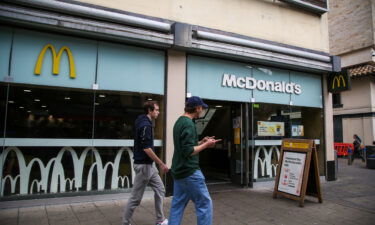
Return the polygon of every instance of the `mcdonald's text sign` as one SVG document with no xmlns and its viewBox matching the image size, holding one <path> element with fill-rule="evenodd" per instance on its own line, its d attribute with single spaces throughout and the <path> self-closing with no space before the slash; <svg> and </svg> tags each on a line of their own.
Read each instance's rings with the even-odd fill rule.
<svg viewBox="0 0 375 225">
<path fill-rule="evenodd" d="M 329 91 L 332 93 L 338 93 L 343 91 L 350 90 L 351 86 L 351 83 L 348 71 L 347 70 L 343 70 L 343 71 L 335 73 L 331 73 L 328 80 L 329 81 L 328 84 Z"/>
<path fill-rule="evenodd" d="M 68 47 L 64 46 L 57 53 L 54 46 L 51 44 L 47 44 L 41 51 L 38 58 L 36 63 L 34 72 L 36 75 L 40 75 L 45 54 L 48 49 L 51 51 L 52 55 L 52 64 L 53 62 L 52 72 L 54 75 L 58 75 L 60 70 L 60 63 L 63 52 L 66 52 L 68 59 L 70 69 L 70 73 L 69 74 L 70 78 L 74 78 L 76 77 L 75 66 L 73 55 L 71 51 Z"/>
</svg>

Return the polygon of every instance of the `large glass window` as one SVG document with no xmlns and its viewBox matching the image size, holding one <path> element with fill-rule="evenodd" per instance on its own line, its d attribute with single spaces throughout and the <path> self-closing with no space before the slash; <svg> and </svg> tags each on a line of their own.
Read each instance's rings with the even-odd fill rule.
<svg viewBox="0 0 375 225">
<path fill-rule="evenodd" d="M 295 138 L 312 139 L 316 140 L 321 172 L 324 172 L 324 152 L 320 151 L 319 150 L 323 140 L 323 123 L 322 108 L 303 107 L 262 103 L 251 103 L 250 123 L 251 143 L 250 149 L 252 154 L 249 164 L 253 166 L 252 175 L 254 181 L 274 178 L 276 174 L 276 170 L 281 149 L 281 142 L 283 138 Z"/>
<path fill-rule="evenodd" d="M 64 193 L 84 191 L 113 190 L 122 189 L 126 191 L 132 187 L 132 181 L 134 174 L 132 163 L 132 155 L 134 122 L 138 115 L 143 114 L 143 103 L 148 100 L 153 100 L 159 103 L 161 113 L 155 124 L 155 141 L 156 153 L 163 158 L 161 140 L 163 136 L 163 112 L 164 105 L 162 96 L 150 94 L 73 89 L 65 88 L 55 88 L 27 85 L 9 85 L 9 96 L 6 95 L 8 88 L 6 84 L 0 84 L 0 91 L 4 93 L 1 97 L 0 128 L 5 131 L 3 150 L 1 156 L 0 165 L 3 169 L 0 187 L 0 196 Z M 4 130 L 4 119 L 6 118 L 6 126 Z M 5 114 L 7 105 L 7 117 Z"/>
<path fill-rule="evenodd" d="M 6 103 L 7 93 L 8 85 L 1 83 L 0 84 L 0 138 L 3 138 L 4 136 L 4 129 L 5 129 L 4 125 L 5 121 Z M 1 144 L 3 144 L 2 142 Z"/>
<path fill-rule="evenodd" d="M 160 107 L 160 111 L 163 112 L 162 98 L 156 95 L 135 94 L 122 92 L 123 93 L 109 92 L 105 92 L 101 91 L 96 93 L 95 102 L 95 133 L 94 138 L 101 139 L 132 139 L 133 137 L 134 122 L 138 115 L 143 114 L 143 103 L 148 100 L 158 101 Z M 160 130 L 159 125 L 156 129 L 156 137 L 161 137 L 158 131 Z M 157 122 L 163 120 L 163 113 L 161 113 L 159 119 L 158 117 Z"/>
<path fill-rule="evenodd" d="M 253 127 L 253 132 L 252 132 L 254 140 L 279 140 L 283 138 L 290 137 L 290 115 L 289 113 L 290 107 L 286 105 L 271 104 L 263 103 L 256 103 L 252 104 L 253 116 L 253 124 L 248 127 Z"/>
<path fill-rule="evenodd" d="M 9 93 L 8 105 L 7 128 L 6 137 L 15 138 L 92 138 L 93 111 L 93 93 L 88 91 L 83 91 L 68 89 L 63 89 L 28 86 L 15 86 L 11 85 Z"/>
</svg>

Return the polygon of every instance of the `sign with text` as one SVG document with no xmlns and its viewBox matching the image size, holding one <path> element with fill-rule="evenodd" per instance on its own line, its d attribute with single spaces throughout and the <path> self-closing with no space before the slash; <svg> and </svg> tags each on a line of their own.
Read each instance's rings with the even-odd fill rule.
<svg viewBox="0 0 375 225">
<path fill-rule="evenodd" d="M 292 136 L 304 136 L 304 126 L 302 125 L 292 125 Z"/>
<path fill-rule="evenodd" d="M 322 203 L 322 199 L 320 187 L 318 160 L 314 140 L 302 139 L 283 139 L 281 151 L 276 176 L 273 198 L 275 198 L 279 195 L 299 201 L 299 204 L 302 208 L 304 204 L 305 195 L 310 195 L 318 198 L 319 202 Z"/>
<path fill-rule="evenodd" d="M 284 122 L 275 122 L 263 121 L 259 121 L 257 122 L 258 130 L 258 136 L 281 136 L 281 137 L 285 135 Z"/>
<path fill-rule="evenodd" d="M 282 163 L 283 167 L 281 171 L 280 178 L 278 186 L 278 190 L 287 193 L 298 196 L 300 196 L 301 192 L 301 188 L 304 169 L 305 162 L 306 158 L 306 153 L 286 152 L 284 152 L 283 162 Z"/>
</svg>

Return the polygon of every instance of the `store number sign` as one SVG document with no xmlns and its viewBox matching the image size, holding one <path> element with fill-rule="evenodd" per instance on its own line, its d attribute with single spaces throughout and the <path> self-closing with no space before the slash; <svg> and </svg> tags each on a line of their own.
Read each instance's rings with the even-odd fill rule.
<svg viewBox="0 0 375 225">
<path fill-rule="evenodd" d="M 306 160 L 306 153 L 295 152 L 291 152 L 285 151 L 282 163 L 282 167 L 280 173 L 280 177 L 278 187 L 278 191 L 284 192 L 293 195 L 300 196 L 301 192 L 301 188 L 303 180 L 304 169 Z"/>
</svg>

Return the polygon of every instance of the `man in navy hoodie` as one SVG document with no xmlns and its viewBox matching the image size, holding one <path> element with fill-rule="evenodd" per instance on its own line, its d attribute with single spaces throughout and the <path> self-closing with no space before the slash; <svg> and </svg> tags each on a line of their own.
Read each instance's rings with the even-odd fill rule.
<svg viewBox="0 0 375 225">
<path fill-rule="evenodd" d="M 165 189 L 155 164 L 158 164 L 162 172 L 166 173 L 169 169 L 159 158 L 154 151 L 154 144 L 152 120 L 158 119 L 159 111 L 159 105 L 154 101 L 147 101 L 144 105 L 144 110 L 145 114 L 139 115 L 135 122 L 134 149 L 134 169 L 136 174 L 135 177 L 132 192 L 124 213 L 123 224 L 128 225 L 135 209 L 140 204 L 146 187 L 148 184 L 154 192 L 156 216 L 156 225 L 168 225 L 168 220 L 164 218 L 163 209 L 163 201 L 165 193 Z"/>
</svg>

